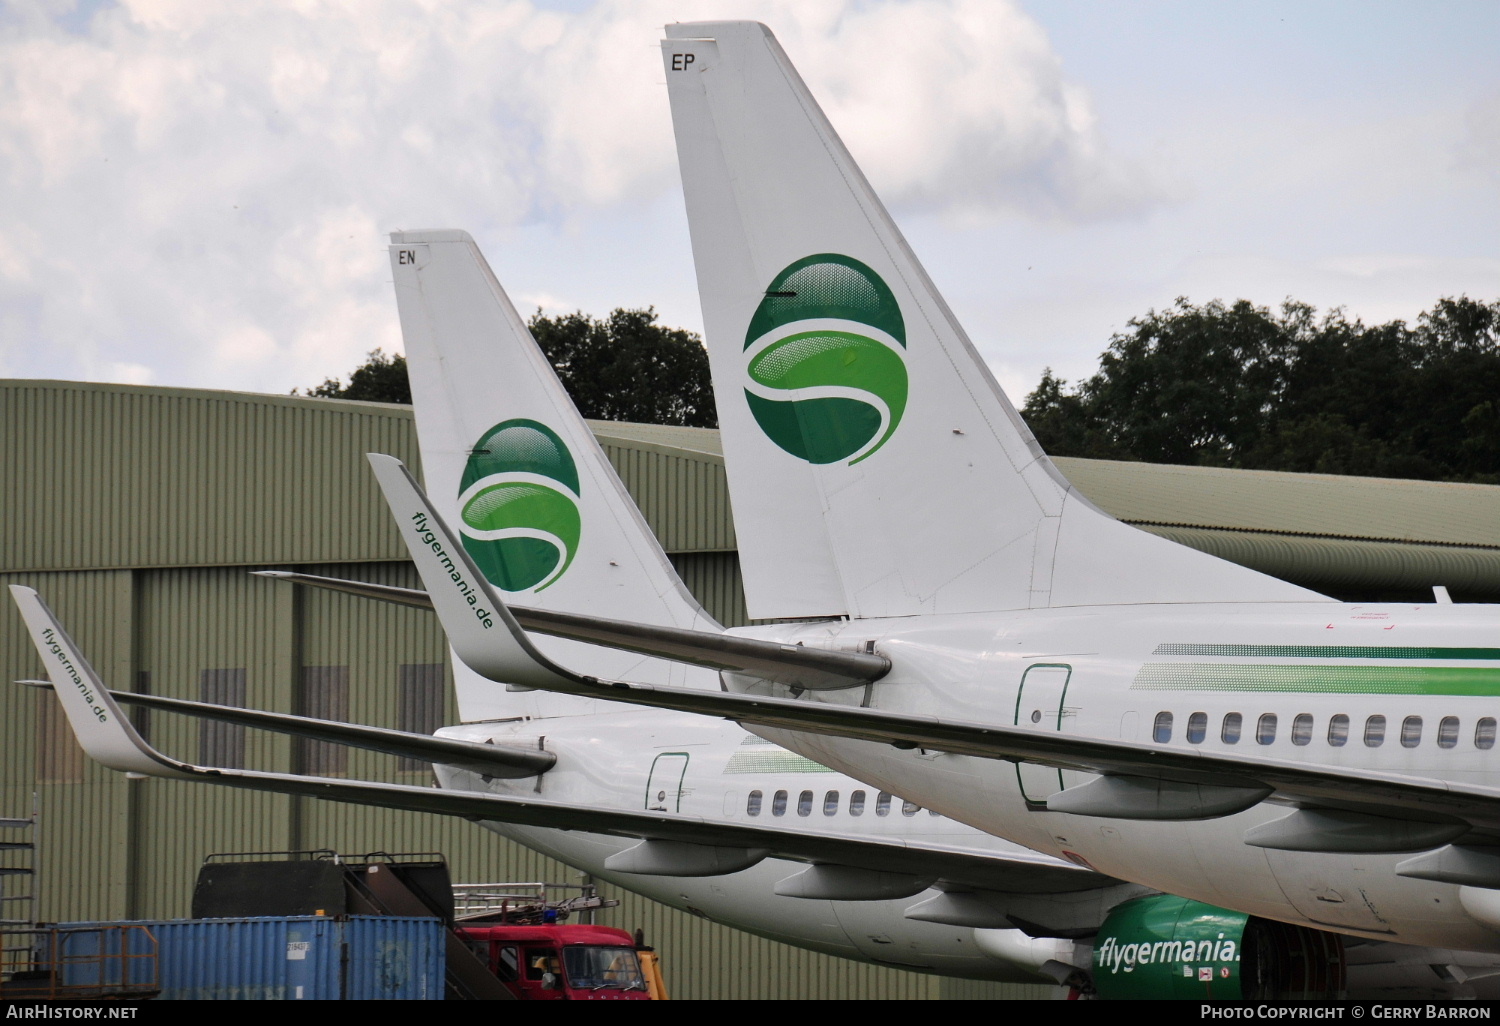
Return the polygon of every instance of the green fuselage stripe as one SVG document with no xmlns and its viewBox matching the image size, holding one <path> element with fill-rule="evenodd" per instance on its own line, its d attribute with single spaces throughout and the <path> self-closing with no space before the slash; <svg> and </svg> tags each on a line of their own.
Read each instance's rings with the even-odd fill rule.
<svg viewBox="0 0 1500 1026">
<path fill-rule="evenodd" d="M 1139 669 L 1131 688 L 1140 690 L 1333 693 L 1346 694 L 1392 694 L 1446 696 L 1500 696 L 1500 667 L 1358 666 L 1274 664 L 1148 663 Z"/>
<path fill-rule="evenodd" d="M 1500 648 L 1457 648 L 1423 647 L 1272 645 L 1183 644 L 1160 644 L 1153 655 L 1270 658 L 1318 658 L 1341 659 L 1356 658 L 1422 660 L 1500 660 Z"/>
</svg>

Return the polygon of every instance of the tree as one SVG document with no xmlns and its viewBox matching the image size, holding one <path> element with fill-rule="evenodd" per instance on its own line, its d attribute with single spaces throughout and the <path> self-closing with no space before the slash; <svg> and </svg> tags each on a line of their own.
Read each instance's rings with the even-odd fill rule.
<svg viewBox="0 0 1500 1026">
<path fill-rule="evenodd" d="M 1216 300 L 1200 307 L 1181 297 L 1168 309 L 1131 320 L 1126 331 L 1112 337 L 1096 374 L 1070 391 L 1048 371 L 1022 411 L 1044 448 L 1055 454 L 1129 459 L 1156 462 L 1417 478 L 1500 482 L 1500 421 L 1493 398 L 1500 393 L 1500 302 L 1488 304 L 1462 297 L 1442 299 L 1412 327 L 1400 321 L 1368 327 L 1335 308 L 1320 317 L 1312 306 L 1288 300 L 1277 314 L 1242 300 L 1228 306 Z"/>
<path fill-rule="evenodd" d="M 328 379 L 321 385 L 307 391 L 308 396 L 381 402 L 410 404 L 412 400 L 405 358 L 402 354 L 387 356 L 379 347 L 368 354 L 366 362 L 351 372 L 349 386 L 343 386 L 338 379 Z"/>
<path fill-rule="evenodd" d="M 582 415 L 593 419 L 707 427 L 718 426 L 706 351 L 697 334 L 658 325 L 654 308 L 629 310 L 620 308 L 601 321 L 581 312 L 549 318 L 538 311 L 527 324 Z M 312 396 L 399 403 L 412 402 L 405 359 L 399 354 L 388 357 L 378 348 L 350 376 L 348 387 L 333 378 L 306 393 Z"/>
<path fill-rule="evenodd" d="M 597 320 L 581 312 L 549 318 L 538 311 L 527 324 L 582 415 L 593 419 L 707 427 L 718 426 L 707 354 L 699 335 L 658 325 L 654 308 L 632 310 L 616 309 L 605 320 Z"/>
</svg>

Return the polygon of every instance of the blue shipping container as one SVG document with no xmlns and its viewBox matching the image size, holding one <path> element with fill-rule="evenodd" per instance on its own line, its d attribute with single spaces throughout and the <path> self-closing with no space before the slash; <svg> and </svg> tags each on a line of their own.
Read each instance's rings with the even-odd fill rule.
<svg viewBox="0 0 1500 1026">
<path fill-rule="evenodd" d="M 157 970 L 162 1000 L 440 1000 L 444 997 L 445 931 L 438 919 L 365 916 L 339 918 L 308 916 L 202 920 L 134 921 L 128 925 L 144 927 L 156 938 L 157 959 L 118 957 L 139 954 L 141 931 L 98 930 L 118 923 L 61 923 L 62 980 L 69 987 L 101 988 L 123 980 L 136 985 L 149 982 L 149 972 Z"/>
</svg>

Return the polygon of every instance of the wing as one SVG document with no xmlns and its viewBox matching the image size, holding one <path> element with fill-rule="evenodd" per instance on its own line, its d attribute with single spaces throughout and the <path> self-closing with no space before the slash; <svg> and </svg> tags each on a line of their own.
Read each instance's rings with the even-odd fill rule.
<svg viewBox="0 0 1500 1026">
<path fill-rule="evenodd" d="M 896 838 L 818 835 L 787 828 L 730 824 L 689 816 L 597 808 L 526 798 L 366 781 L 349 781 L 249 770 L 201 766 L 174 759 L 151 747 L 132 727 L 109 690 L 34 589 L 13 585 L 11 589 L 77 738 L 89 756 L 116 770 L 170 778 L 200 780 L 228 786 L 525 826 L 588 832 L 640 840 L 605 864 L 620 872 L 692 876 L 736 872 L 771 857 L 870 874 L 886 874 L 912 881 L 906 893 L 916 893 L 937 880 L 952 888 L 1021 895 L 1097 890 L 1119 886 L 1116 880 L 1038 853 L 906 841 Z M 791 877 L 784 892 L 826 897 L 829 881 Z M 246 718 L 247 725 L 266 726 Z"/>
<path fill-rule="evenodd" d="M 744 724 L 1018 762 L 1033 762 L 1100 775 L 1048 799 L 1048 810 L 1087 816 L 1164 820 L 1208 819 L 1230 815 L 1271 799 L 1293 807 L 1285 818 L 1250 829 L 1246 843 L 1285 850 L 1352 852 L 1426 852 L 1457 840 L 1487 845 L 1488 852 L 1466 847 L 1456 869 L 1451 848 L 1407 861 L 1398 870 L 1405 875 L 1469 884 L 1483 878 L 1500 887 L 1500 858 L 1493 855 L 1494 840 L 1465 835 L 1500 833 L 1500 789 L 1395 773 L 1307 765 L 1290 761 L 1172 749 L 1125 741 L 1079 737 L 1009 725 L 970 722 L 855 707 L 807 693 L 796 699 L 706 692 L 601 680 L 573 673 L 540 653 L 465 553 L 397 459 L 371 455 L 371 461 L 457 655 L 486 678 L 627 703 L 725 717 Z M 467 609 L 443 561 L 451 557 L 487 602 L 484 624 Z M 420 511 L 422 529 L 412 530 L 414 511 Z"/>
<path fill-rule="evenodd" d="M 836 690 L 870 683 L 889 672 L 890 660 L 873 653 L 818 650 L 711 632 L 632 622 L 540 608 L 508 607 L 509 614 L 528 631 L 756 677 L 808 690 Z M 251 571 L 257 576 L 420 608 L 433 609 L 432 596 L 426 591 L 283 571 Z"/>
<path fill-rule="evenodd" d="M 230 723 L 429 762 L 440 762 L 492 777 L 505 778 L 531 777 L 545 772 L 557 762 L 555 754 L 543 750 L 473 742 L 329 720 L 118 691 L 104 691 L 115 702 Z M 52 689 L 51 682 L 19 681 L 23 684 Z"/>
</svg>

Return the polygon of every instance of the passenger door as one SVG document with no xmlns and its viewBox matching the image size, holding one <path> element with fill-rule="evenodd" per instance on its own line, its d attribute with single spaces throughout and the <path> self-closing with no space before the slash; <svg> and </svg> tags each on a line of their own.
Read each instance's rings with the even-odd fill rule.
<svg viewBox="0 0 1500 1026">
<path fill-rule="evenodd" d="M 1061 731 L 1066 693 L 1071 675 L 1071 666 L 1067 664 L 1034 664 L 1024 671 L 1018 694 L 1014 719 L 1015 725 Z M 1064 787 L 1060 770 L 1031 763 L 1018 763 L 1016 769 L 1023 797 L 1030 804 L 1040 804 Z"/>
</svg>

